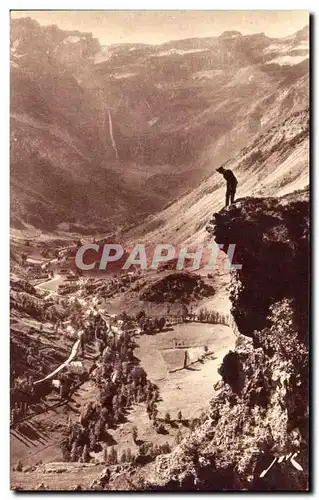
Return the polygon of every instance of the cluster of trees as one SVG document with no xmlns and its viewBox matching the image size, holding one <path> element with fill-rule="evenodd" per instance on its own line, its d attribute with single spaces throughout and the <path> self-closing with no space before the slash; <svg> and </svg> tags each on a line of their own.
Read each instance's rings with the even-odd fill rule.
<svg viewBox="0 0 319 500">
<path fill-rule="evenodd" d="M 46 321 L 52 322 L 55 327 L 63 327 L 63 319 L 70 318 L 76 328 L 78 322 L 84 321 L 81 319 L 82 307 L 78 300 L 75 300 L 71 305 L 67 299 L 55 298 L 51 297 L 50 301 L 44 301 L 35 295 L 33 293 L 33 286 L 29 291 L 18 290 L 20 291 L 13 290 L 11 291 L 10 300 L 11 309 L 15 309 L 36 319 L 42 323 Z"/>
<path fill-rule="evenodd" d="M 16 378 L 13 382 L 13 386 L 11 390 L 11 408 L 10 419 L 12 425 L 22 420 L 32 412 L 32 407 L 42 398 L 52 391 L 52 387 L 50 381 L 34 386 L 32 378 L 29 376 L 22 379 Z M 61 372 L 57 375 L 60 381 L 59 394 L 61 399 L 69 398 L 77 386 L 80 380 L 80 376 L 75 374 L 71 374 L 67 372 Z"/>
<path fill-rule="evenodd" d="M 199 322 L 217 324 L 221 324 L 228 325 L 229 323 L 229 319 L 228 315 L 224 315 L 216 311 L 210 311 L 206 308 L 202 308 L 204 309 L 200 309 L 197 315 L 197 319 Z"/>
<path fill-rule="evenodd" d="M 133 354 L 135 343 L 133 337 L 125 328 L 119 333 L 115 333 L 106 327 L 104 320 L 98 314 L 89 319 L 89 323 L 84 326 L 84 338 L 86 342 L 94 339 L 99 355 L 95 368 L 90 375 L 98 390 L 97 402 L 89 404 L 83 411 L 78 424 L 69 428 L 67 439 L 63 445 L 63 452 L 66 459 L 73 460 L 83 459 L 84 447 L 86 446 L 85 454 L 95 451 L 103 444 L 110 440 L 108 429 L 115 426 L 124 421 L 126 411 L 132 404 L 144 402 L 149 405 L 154 405 L 158 398 L 158 387 L 148 380 L 145 372 Z"/>
<path fill-rule="evenodd" d="M 60 382 L 59 395 L 61 399 L 68 399 L 76 389 L 78 386 L 80 382 L 80 380 L 85 380 L 88 376 L 87 372 L 85 372 L 81 376 L 76 374 L 73 374 L 63 371 L 59 373 L 58 378 Z"/>
<path fill-rule="evenodd" d="M 11 409 L 10 418 L 10 423 L 13 424 L 21 420 L 26 417 L 28 413 L 29 407 L 30 406 L 28 401 L 21 401 L 19 402 L 15 402 L 12 407 Z"/>
<path fill-rule="evenodd" d="M 28 382 L 25 381 L 24 375 L 27 368 L 34 373 L 43 374 L 43 362 L 41 358 L 41 354 L 39 357 L 39 351 L 35 344 L 27 346 L 29 347 L 19 345 L 19 360 L 24 366 L 20 365 L 19 370 L 21 379 L 17 380 L 18 385 L 27 385 L 31 392 L 32 383 L 32 379 L 30 375 L 28 375 Z"/>
<path fill-rule="evenodd" d="M 202 423 L 206 418 L 206 414 L 203 414 L 200 418 L 184 419 L 181 411 L 179 411 L 177 415 L 177 420 L 172 419 L 169 412 L 166 413 L 164 419 L 157 418 L 153 423 L 156 431 L 161 434 L 168 434 L 166 429 L 165 424 L 170 426 L 177 427 L 176 422 L 181 423 L 192 431 Z M 176 439 L 179 442 L 176 444 L 179 444 L 181 436 L 180 430 L 177 434 Z"/>
<path fill-rule="evenodd" d="M 194 313 L 192 307 L 189 310 L 185 304 L 181 303 L 180 310 L 177 314 L 170 314 L 170 309 L 168 306 L 167 316 L 159 318 L 147 318 L 144 311 L 140 311 L 136 316 L 136 320 L 139 327 L 145 332 L 152 331 L 161 331 L 166 325 L 191 321 L 205 322 L 215 324 L 221 324 L 230 325 L 231 320 L 228 315 L 224 315 L 216 311 L 210 311 L 206 308 L 200 309 L 198 313 Z"/>
<path fill-rule="evenodd" d="M 180 312 L 176 314 L 170 314 L 170 308 L 168 308 L 167 314 L 166 318 L 163 319 L 167 325 L 186 322 L 193 321 L 197 321 L 205 323 L 219 324 L 223 324 L 229 326 L 233 326 L 232 324 L 233 322 L 232 317 L 220 313 L 216 311 L 210 311 L 206 308 L 200 309 L 198 313 L 194 313 L 192 307 L 188 310 L 187 306 L 185 304 L 181 304 L 180 308 Z M 143 321 L 144 318 L 136 318 L 140 327 L 140 321 Z"/>
<path fill-rule="evenodd" d="M 166 322 L 165 318 L 163 317 L 158 317 L 148 318 L 144 316 L 139 319 L 138 324 L 142 332 L 148 333 L 150 332 L 154 332 L 158 331 L 159 332 L 163 330 L 165 326 Z"/>
<path fill-rule="evenodd" d="M 36 319 L 40 321 L 44 319 L 44 315 L 45 309 L 41 302 L 38 298 L 33 296 L 28 293 L 22 292 L 12 292 L 10 296 L 10 308 L 23 312 Z"/>
<path fill-rule="evenodd" d="M 146 405 L 149 418 L 153 421 L 153 426 L 157 433 L 162 434 L 168 434 L 165 424 L 168 424 L 176 427 L 176 420 L 172 420 L 169 412 L 166 413 L 164 418 L 158 418 L 158 412 L 156 403 Z M 177 420 L 180 424 L 183 418 L 180 410 L 177 415 Z M 189 425 L 187 420 L 182 423 Z"/>
<path fill-rule="evenodd" d="M 151 332 L 161 331 L 165 328 L 166 321 L 165 317 L 147 317 L 147 316 L 144 310 L 140 310 L 135 316 L 132 316 L 123 311 L 117 318 L 125 322 L 124 328 L 128 329 L 132 329 L 137 326 L 142 330 L 140 331 L 148 333 Z"/>
<path fill-rule="evenodd" d="M 80 416 L 80 422 L 68 424 L 67 435 L 61 446 L 64 459 L 73 462 L 78 461 L 89 462 L 91 458 L 90 453 L 101 451 L 101 443 L 107 440 L 109 436 L 107 431 L 108 427 L 104 414 L 99 419 L 98 415 L 99 411 L 98 405 L 91 403 L 90 402 Z"/>
<path fill-rule="evenodd" d="M 77 282 L 74 282 L 70 283 L 64 283 L 60 285 L 58 290 L 60 295 L 66 295 L 76 291 L 79 290 L 80 286 Z"/>
<path fill-rule="evenodd" d="M 157 456 L 171 452 L 171 447 L 166 441 L 164 444 L 158 445 L 151 442 L 144 442 L 139 446 L 137 454 L 133 454 L 130 448 L 124 449 L 119 456 L 115 447 L 113 446 L 109 447 L 105 446 L 104 451 L 104 460 L 105 464 L 109 465 L 113 465 L 121 463 L 143 464 L 154 460 Z"/>
<path fill-rule="evenodd" d="M 27 417 L 34 409 L 34 405 L 38 403 L 40 399 L 47 395 L 51 390 L 49 382 L 36 386 L 33 385 L 33 380 L 29 375 L 22 378 L 18 377 L 14 379 L 10 393 L 10 418 L 11 424 L 17 423 Z"/>
<path fill-rule="evenodd" d="M 120 463 L 134 463 L 136 458 L 136 457 L 132 452 L 130 448 L 123 450 L 119 458 L 116 448 L 113 446 L 108 448 L 105 444 L 104 451 L 104 460 L 105 464 L 110 465 L 114 465 Z"/>
<path fill-rule="evenodd" d="M 90 293 L 95 293 L 99 296 L 105 298 L 113 297 L 115 293 L 123 292 L 127 290 L 131 285 L 133 283 L 140 277 L 140 273 L 136 273 L 132 274 L 116 274 L 113 278 L 102 284 L 97 287 L 93 282 L 87 282 L 84 287 L 85 292 Z"/>
<path fill-rule="evenodd" d="M 135 464 L 143 464 L 149 462 L 153 460 L 158 456 L 162 454 L 166 454 L 171 452 L 171 446 L 166 441 L 164 444 L 158 445 L 151 442 L 144 442 L 139 446 L 139 450 L 137 455 L 135 458 Z"/>
<path fill-rule="evenodd" d="M 150 400 L 147 403 L 147 408 L 146 406 L 148 416 L 150 420 L 156 421 L 157 415 L 158 415 L 158 411 L 156 401 L 157 401 L 157 397 L 156 395 L 156 399 Z"/>
<path fill-rule="evenodd" d="M 40 252 L 41 256 L 44 258 L 58 258 L 59 260 L 59 250 L 58 248 L 44 247 L 43 247 Z"/>
</svg>

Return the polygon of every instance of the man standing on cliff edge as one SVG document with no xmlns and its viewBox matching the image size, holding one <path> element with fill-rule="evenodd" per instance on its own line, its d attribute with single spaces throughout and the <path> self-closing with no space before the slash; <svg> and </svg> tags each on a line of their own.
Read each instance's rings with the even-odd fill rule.
<svg viewBox="0 0 319 500">
<path fill-rule="evenodd" d="M 228 206 L 230 200 L 230 204 L 234 202 L 235 195 L 238 182 L 235 176 L 231 170 L 230 169 L 226 169 L 223 167 L 219 167 L 216 171 L 223 175 L 227 183 L 226 194 L 226 206 Z"/>
</svg>

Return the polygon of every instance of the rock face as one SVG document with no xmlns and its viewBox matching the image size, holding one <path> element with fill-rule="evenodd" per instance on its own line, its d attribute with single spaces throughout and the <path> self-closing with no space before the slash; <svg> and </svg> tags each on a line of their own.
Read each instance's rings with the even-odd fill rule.
<svg viewBox="0 0 319 500">
<path fill-rule="evenodd" d="M 242 269 L 233 273 L 230 294 L 232 305 L 232 313 L 241 333 L 252 337 L 255 330 L 260 330 L 265 327 L 270 305 L 285 298 L 293 299 L 296 312 L 295 319 L 298 323 L 300 332 L 304 340 L 307 330 L 307 312 L 309 280 L 308 258 L 309 250 L 309 223 L 307 194 L 305 190 L 299 194 L 294 194 L 281 198 L 246 198 L 241 200 L 215 215 L 215 224 L 214 235 L 217 243 L 235 243 L 237 247 L 236 255 L 237 263 L 242 264 Z"/>
<path fill-rule="evenodd" d="M 90 486 L 90 489 L 99 490 L 100 490 L 104 489 L 109 480 L 110 476 L 110 470 L 107 468 L 105 468 L 99 475 L 96 479 L 94 479 Z"/>
<path fill-rule="evenodd" d="M 157 458 L 147 476 L 145 489 L 168 490 L 299 490 L 303 491 L 308 489 L 307 470 L 307 390 L 308 386 L 307 347 L 308 232 L 308 204 L 306 191 L 278 199 L 243 199 L 215 215 L 215 237 L 218 242 L 242 243 L 236 258 L 243 264 L 242 270 L 234 272 L 231 288 L 231 297 L 233 313 L 240 332 L 235 351 L 226 355 L 219 370 L 222 380 L 215 385 L 215 394 L 211 402 L 211 411 L 205 422 L 170 454 Z"/>
</svg>

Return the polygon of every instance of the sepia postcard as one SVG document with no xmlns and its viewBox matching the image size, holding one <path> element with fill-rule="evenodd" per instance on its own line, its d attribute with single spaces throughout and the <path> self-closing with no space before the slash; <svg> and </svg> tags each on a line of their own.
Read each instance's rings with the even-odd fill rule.
<svg viewBox="0 0 319 500">
<path fill-rule="evenodd" d="M 171 491 L 216 492 L 239 491 L 308 491 L 312 488 L 309 473 L 309 246 L 309 30 L 310 20 L 308 11 L 179 11 L 11 10 L 10 15 L 10 482 L 12 490 L 72 491 Z"/>
</svg>

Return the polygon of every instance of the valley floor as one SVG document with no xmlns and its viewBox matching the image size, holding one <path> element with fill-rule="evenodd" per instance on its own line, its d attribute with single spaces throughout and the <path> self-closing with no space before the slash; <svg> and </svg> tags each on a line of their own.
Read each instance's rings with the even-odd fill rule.
<svg viewBox="0 0 319 500">
<path fill-rule="evenodd" d="M 158 404 L 159 417 L 164 419 L 168 411 L 171 418 L 171 424 L 165 424 L 167 430 L 165 434 L 157 434 L 148 416 L 145 404 L 135 404 L 127 415 L 126 422 L 109 431 L 118 456 L 129 447 L 133 453 L 138 453 L 138 445 L 133 442 L 132 429 L 136 426 L 138 430 L 138 438 L 145 442 L 152 442 L 158 445 L 167 443 L 174 448 L 177 433 L 183 437 L 189 434 L 190 430 L 188 426 L 190 419 L 199 417 L 207 407 L 207 403 L 212 397 L 214 383 L 219 379 L 218 368 L 225 354 L 234 347 L 236 337 L 228 326 L 193 323 L 170 326 L 166 331 L 152 335 L 142 335 L 136 338 L 138 346 L 135 350 L 135 354 L 140 360 L 151 381 L 158 385 L 160 392 L 160 400 Z M 26 469 L 40 463 L 61 462 L 62 458 L 60 447 L 61 433 L 67 418 L 76 421 L 83 406 L 89 401 L 94 400 L 95 388 L 93 382 L 87 381 L 76 392 L 69 403 L 60 405 L 52 410 L 34 418 L 26 423 L 23 432 L 11 429 L 11 460 L 13 468 L 19 458 Z M 36 471 L 22 472 L 12 471 L 11 480 L 12 487 L 20 486 L 25 489 L 33 489 L 42 482 L 50 489 L 69 488 L 74 484 L 81 484 L 82 488 L 89 487 L 89 483 L 95 478 L 102 469 L 98 464 L 82 468 L 80 477 L 77 464 L 64 464 L 68 470 L 57 475 L 51 472 L 38 473 L 39 464 Z M 200 353 L 204 353 L 205 345 L 208 353 L 202 362 L 192 362 L 192 357 L 197 360 Z M 183 359 L 185 348 L 188 352 L 190 365 L 183 369 Z M 98 462 L 103 461 L 102 452 L 94 454 Z M 182 411 L 182 420 L 177 420 L 178 411 Z"/>
<path fill-rule="evenodd" d="M 199 417 L 205 407 L 205 403 L 211 399 L 214 384 L 219 378 L 217 370 L 225 354 L 235 346 L 236 337 L 229 327 L 222 325 L 217 325 L 193 323 L 187 323 L 179 325 L 175 325 L 168 330 L 154 335 L 144 335 L 137 339 L 138 346 L 136 354 L 150 379 L 159 386 L 162 399 L 158 406 L 159 412 L 164 414 L 168 411 L 174 419 L 180 409 L 186 418 Z M 204 345 L 210 354 L 201 362 L 191 363 L 204 353 Z M 186 350 L 190 364 L 187 368 L 183 368 L 184 354 Z M 174 349 L 174 342 L 179 346 Z"/>
</svg>

